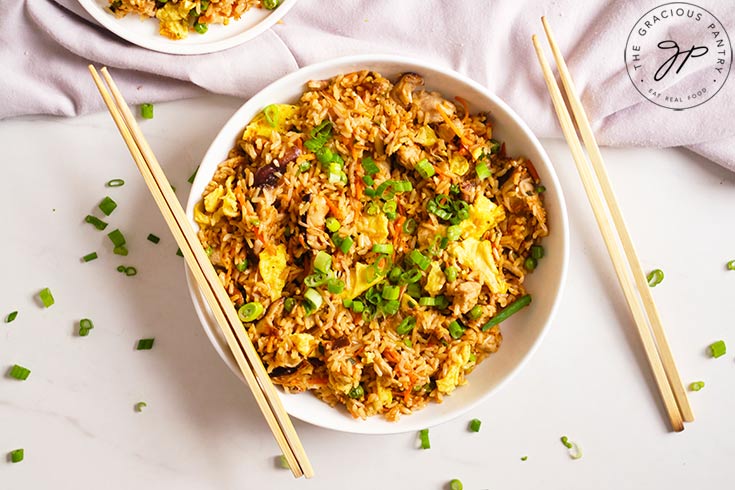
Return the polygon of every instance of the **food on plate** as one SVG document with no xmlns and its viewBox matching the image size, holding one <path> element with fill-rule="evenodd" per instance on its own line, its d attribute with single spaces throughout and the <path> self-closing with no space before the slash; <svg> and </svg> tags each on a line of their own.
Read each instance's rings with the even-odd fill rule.
<svg viewBox="0 0 735 490">
<path fill-rule="evenodd" d="M 490 114 L 471 112 L 466 101 L 423 89 L 423 77 L 409 72 L 393 82 L 370 70 L 309 82 L 298 102 L 267 105 L 247 126 L 226 160 L 220 164 L 193 211 L 199 237 L 273 381 L 289 392 L 310 391 L 332 406 L 342 405 L 357 419 L 379 414 L 393 421 L 453 392 L 481 360 L 498 350 L 502 340 L 499 323 L 532 301 L 524 286 L 527 258 L 534 258 L 533 269 L 544 254 L 539 241 L 549 233 L 539 177 L 530 160 L 506 155 L 503 145 L 494 139 Z"/>
<path fill-rule="evenodd" d="M 128 14 L 138 14 L 142 19 L 155 18 L 159 20 L 159 33 L 163 36 L 175 40 L 185 39 L 192 30 L 202 35 L 207 32 L 209 24 L 227 24 L 232 20 L 237 20 L 251 8 L 264 8 L 273 11 L 283 0 L 169 0 L 165 1 L 155 0 L 110 0 L 108 9 L 118 18 L 124 17 Z"/>
</svg>

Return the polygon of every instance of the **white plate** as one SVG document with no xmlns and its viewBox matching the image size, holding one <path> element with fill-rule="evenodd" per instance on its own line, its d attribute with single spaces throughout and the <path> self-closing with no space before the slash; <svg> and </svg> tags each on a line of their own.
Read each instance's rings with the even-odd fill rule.
<svg viewBox="0 0 735 490">
<path fill-rule="evenodd" d="M 255 8 L 249 9 L 238 21 L 232 20 L 228 25 L 210 24 L 205 34 L 190 32 L 187 38 L 180 40 L 171 40 L 159 34 L 159 24 L 157 19 L 142 19 L 137 15 L 129 14 L 123 18 L 117 18 L 106 9 L 109 4 L 108 0 L 78 0 L 82 7 L 100 24 L 118 36 L 134 44 L 152 50 L 172 54 L 201 54 L 224 50 L 241 44 L 257 36 L 269 28 L 285 15 L 298 0 L 284 0 L 280 6 L 273 10 Z"/>
<path fill-rule="evenodd" d="M 372 69 L 393 80 L 402 72 L 416 72 L 425 78 L 426 88 L 439 91 L 448 99 L 459 95 L 469 102 L 471 112 L 490 111 L 493 123 L 493 137 L 505 142 L 508 155 L 525 155 L 532 161 L 546 187 L 545 202 L 549 218 L 550 235 L 542 241 L 546 253 L 535 272 L 526 277 L 526 286 L 533 298 L 531 305 L 501 324 L 504 341 L 499 351 L 482 362 L 467 378 L 468 384 L 457 389 L 440 404 L 433 403 L 409 416 L 402 416 L 398 422 L 389 422 L 380 416 L 364 420 L 354 419 L 345 409 L 333 408 L 309 393 L 290 395 L 280 393 L 284 406 L 291 415 L 304 421 L 327 428 L 354 433 L 385 434 L 412 431 L 436 425 L 465 413 L 500 388 L 523 366 L 538 346 L 555 313 L 565 280 L 568 260 L 568 231 L 567 214 L 561 189 L 554 170 L 539 142 L 526 125 L 507 105 L 479 84 L 453 71 L 407 58 L 374 55 L 342 58 L 309 66 L 286 76 L 268 86 L 243 105 L 224 126 L 208 150 L 200 166 L 187 203 L 187 214 L 193 226 L 199 229 L 193 218 L 193 209 L 220 162 L 224 160 L 249 121 L 267 105 L 273 103 L 293 103 L 298 100 L 307 81 L 314 79 L 328 79 L 338 74 L 364 69 Z M 189 273 L 187 277 L 195 308 L 207 335 L 220 356 L 235 374 L 242 377 L 223 337 L 192 277 Z"/>
</svg>

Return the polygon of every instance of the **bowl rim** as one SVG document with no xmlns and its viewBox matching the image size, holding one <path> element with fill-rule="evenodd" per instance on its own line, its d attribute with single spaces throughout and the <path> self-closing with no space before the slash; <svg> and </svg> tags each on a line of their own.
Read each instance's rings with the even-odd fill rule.
<svg viewBox="0 0 735 490">
<path fill-rule="evenodd" d="M 221 139 L 228 138 L 242 130 L 242 114 L 251 111 L 263 94 L 283 85 L 296 83 L 302 85 L 310 79 L 310 74 L 329 69 L 336 75 L 341 69 L 345 71 L 357 65 L 366 67 L 377 64 L 394 64 L 404 66 L 410 71 L 431 70 L 460 82 L 479 92 L 504 112 L 525 136 L 543 161 L 548 174 L 543 185 L 552 189 L 558 200 L 559 216 L 554 215 L 556 233 L 561 233 L 561 262 L 556 293 L 539 333 L 522 357 L 497 384 L 485 392 L 454 410 L 433 417 L 430 426 L 437 426 L 468 412 L 501 390 L 523 369 L 536 352 L 546 335 L 559 307 L 566 283 L 569 259 L 569 227 L 566 203 L 558 177 L 549 157 L 537 137 L 515 111 L 487 88 L 466 76 L 451 69 L 423 60 L 410 57 L 388 54 L 362 54 L 334 58 L 305 66 L 274 81 L 243 103 L 222 127 L 210 145 L 199 165 L 215 159 L 220 163 L 225 158 L 216 148 Z M 360 419 L 353 425 L 336 427 L 323 422 L 318 418 L 294 414 L 289 411 L 289 415 L 309 424 L 336 431 L 359 434 L 372 435 L 400 434 L 425 428 L 426 424 L 411 423 L 411 416 L 402 417 L 400 421 L 377 427 L 360 424 Z M 244 382 L 237 366 L 230 357 L 229 353 L 222 350 L 219 340 L 208 326 L 209 320 L 204 310 L 208 308 L 202 297 L 190 272 L 185 265 L 187 282 L 192 301 L 201 324 L 210 342 L 220 357 L 235 375 Z M 208 183 L 211 177 L 198 172 L 190 191 L 186 206 L 186 215 L 193 224 L 193 207 L 201 198 L 193 191 L 200 187 L 197 180 L 206 178 Z M 289 395 L 277 390 L 285 406 Z M 430 405 L 420 411 L 430 409 Z"/>
<path fill-rule="evenodd" d="M 158 34 L 154 37 L 141 36 L 130 30 L 116 17 L 105 12 L 103 7 L 98 4 L 98 0 L 77 0 L 83 9 L 102 26 L 115 35 L 135 45 L 154 51 L 168 54 L 183 55 L 195 55 L 212 53 L 232 48 L 248 41 L 258 36 L 270 28 L 284 16 L 293 7 L 297 0 L 286 0 L 280 5 L 269 13 L 255 25 L 243 31 L 237 32 L 215 41 L 209 41 L 205 39 L 197 43 L 184 43 L 176 40 L 172 40 Z"/>
</svg>

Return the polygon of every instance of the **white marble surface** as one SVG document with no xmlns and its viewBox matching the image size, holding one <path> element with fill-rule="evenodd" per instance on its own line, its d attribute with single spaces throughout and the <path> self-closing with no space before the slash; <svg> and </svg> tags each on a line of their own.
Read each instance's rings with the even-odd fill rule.
<svg viewBox="0 0 735 490">
<path fill-rule="evenodd" d="M 697 419 L 680 434 L 670 433 L 629 315 L 566 146 L 560 141 L 544 141 L 566 193 L 571 225 L 571 272 L 559 312 L 539 351 L 513 382 L 465 417 L 431 429 L 432 450 L 418 450 L 415 434 L 370 437 L 338 433 L 295 422 L 317 473 L 313 481 L 297 480 L 273 463 L 279 451 L 247 390 L 227 369 L 208 342 L 194 314 L 185 283 L 182 259 L 107 113 L 72 119 L 35 118 L 0 122 L 0 217 L 3 227 L 0 255 L 0 316 L 19 309 L 18 319 L 0 327 L 0 489 L 235 489 L 260 488 L 445 489 L 450 478 L 461 478 L 465 489 L 518 488 L 576 489 L 723 488 L 728 485 L 735 448 L 735 387 L 734 272 L 725 270 L 725 261 L 735 258 L 735 176 L 683 150 L 603 149 L 609 172 L 645 268 L 662 267 L 667 277 L 654 291 L 684 382 L 705 380 L 706 388 L 689 396 Z M 155 119 L 143 123 L 147 136 L 183 201 L 189 191 L 186 181 L 220 126 L 241 103 L 233 98 L 211 97 L 157 105 Z M 126 232 L 131 254 L 126 258 L 112 255 L 106 236 L 81 221 L 108 193 L 120 206 L 107 221 Z M 719 338 L 729 342 L 732 352 L 719 359 L 708 358 L 705 347 Z M 558 439 L 565 434 L 584 448 L 583 459 L 572 461 Z M 33 370 L 25 383 L 8 378 L 4 373 L 16 362 Z M 42 310 L 34 296 L 44 286 L 52 289 L 57 304 Z M 87 338 L 76 336 L 77 321 L 85 316 L 93 319 L 96 327 Z M 142 337 L 156 337 L 153 351 L 135 351 L 135 342 Z M 19 464 L 6 463 L 7 452 L 25 447 L 25 460 Z M 465 427 L 473 416 L 483 420 L 481 433 L 470 434 Z M 128 278 L 115 270 L 121 264 L 137 266 L 138 276 Z M 113 178 L 124 178 L 126 186 L 108 190 L 103 183 Z M 79 257 L 96 249 L 100 259 L 83 265 Z M 162 237 L 158 246 L 145 240 L 149 232 Z M 149 404 L 141 414 L 132 408 L 140 400 Z"/>
</svg>

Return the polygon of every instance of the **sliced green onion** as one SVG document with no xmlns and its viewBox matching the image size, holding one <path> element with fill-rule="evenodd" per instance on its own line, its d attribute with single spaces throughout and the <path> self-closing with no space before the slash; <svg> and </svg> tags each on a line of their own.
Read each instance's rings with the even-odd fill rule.
<svg viewBox="0 0 735 490">
<path fill-rule="evenodd" d="M 404 338 L 403 342 L 406 347 L 411 348 L 413 347 L 413 344 L 410 338 Z"/>
<path fill-rule="evenodd" d="M 348 298 L 346 298 L 342 300 L 342 303 L 343 307 L 350 309 L 352 305 L 352 300 Z"/>
<path fill-rule="evenodd" d="M 241 321 L 246 323 L 252 322 L 256 320 L 263 314 L 264 310 L 264 306 L 259 302 L 251 302 L 243 305 L 239 308 L 238 312 L 238 316 Z"/>
<path fill-rule="evenodd" d="M 469 430 L 472 432 L 479 432 L 480 430 L 481 425 L 481 421 L 476 418 L 471 420 L 469 426 Z"/>
<path fill-rule="evenodd" d="M 248 264 L 247 259 L 243 259 L 243 260 L 238 263 L 237 262 L 236 268 L 238 271 L 243 272 L 246 270 Z"/>
<path fill-rule="evenodd" d="M 545 192 L 546 191 L 546 187 L 542 185 L 538 185 L 536 188 L 536 192 L 539 194 L 541 194 Z"/>
<path fill-rule="evenodd" d="M 10 459 L 12 463 L 18 463 L 24 460 L 24 450 L 23 448 L 19 448 L 14 450 L 10 452 Z"/>
<path fill-rule="evenodd" d="M 531 257 L 527 257 L 524 262 L 524 266 L 529 272 L 534 270 L 537 266 L 537 261 L 535 258 Z"/>
<path fill-rule="evenodd" d="M 269 10 L 273 10 L 277 8 L 282 0 L 262 0 L 262 3 L 263 7 Z"/>
<path fill-rule="evenodd" d="M 397 212 L 397 202 L 391 199 L 385 202 L 382 207 L 382 210 L 391 221 L 397 217 L 396 210 Z"/>
<path fill-rule="evenodd" d="M 155 340 L 154 338 L 145 338 L 138 341 L 136 349 L 139 350 L 151 350 L 154 344 Z"/>
<path fill-rule="evenodd" d="M 147 407 L 147 403 L 142 401 L 137 403 L 134 406 L 134 410 L 139 413 L 142 412 L 143 408 Z"/>
<path fill-rule="evenodd" d="M 199 166 L 197 166 L 194 170 L 190 177 L 187 180 L 188 183 L 193 184 L 194 181 L 196 176 L 199 169 Z"/>
<path fill-rule="evenodd" d="M 485 161 L 480 161 L 476 166 L 476 170 L 477 176 L 479 180 L 484 180 L 491 176 L 492 173 Z"/>
<path fill-rule="evenodd" d="M 129 266 L 127 267 L 126 267 L 124 273 L 125 271 L 126 276 L 133 276 L 137 275 L 137 270 L 135 267 Z"/>
<path fill-rule="evenodd" d="M 117 271 L 123 273 L 125 272 L 126 268 L 124 265 L 121 265 L 117 267 Z"/>
<path fill-rule="evenodd" d="M 177 248 L 176 255 L 182 257 L 183 257 L 183 254 L 180 248 Z"/>
<path fill-rule="evenodd" d="M 390 271 L 388 275 L 388 279 L 393 283 L 397 283 L 400 282 L 401 277 L 403 273 L 403 270 L 398 266 L 394 266 Z"/>
<path fill-rule="evenodd" d="M 85 222 L 86 222 L 93 225 L 97 230 L 104 230 L 108 225 L 107 223 L 101 220 L 96 217 L 91 215 L 87 215 L 85 218 Z"/>
<path fill-rule="evenodd" d="M 461 228 L 457 225 L 452 225 L 446 228 L 446 238 L 450 241 L 456 241 L 460 238 L 461 234 Z"/>
<path fill-rule="evenodd" d="M 655 269 L 650 272 L 647 276 L 648 285 L 651 287 L 654 287 L 663 281 L 664 277 L 663 271 L 659 269 Z"/>
<path fill-rule="evenodd" d="M 569 454 L 572 459 L 578 459 L 582 457 L 582 452 L 577 444 L 569 441 L 567 436 L 562 436 L 560 439 L 562 443 L 566 448 L 570 450 Z"/>
<path fill-rule="evenodd" d="M 353 399 L 359 399 L 363 397 L 364 395 L 364 389 L 362 385 L 358 385 L 355 387 L 351 388 L 349 392 L 348 391 L 348 396 Z"/>
<path fill-rule="evenodd" d="M 404 222 L 403 227 L 403 231 L 408 234 L 413 234 L 417 229 L 417 223 L 414 218 L 409 218 Z"/>
<path fill-rule="evenodd" d="M 424 158 L 416 164 L 415 169 L 424 179 L 429 178 L 435 174 L 435 170 L 432 164 L 428 160 Z"/>
<path fill-rule="evenodd" d="M 313 266 L 316 271 L 326 274 L 330 271 L 332 260 L 332 256 L 327 253 L 323 251 L 319 251 L 316 255 L 314 259 Z"/>
<path fill-rule="evenodd" d="M 277 104 L 270 104 L 263 109 L 263 113 L 265 118 L 268 125 L 275 128 L 278 122 L 279 110 Z"/>
<path fill-rule="evenodd" d="M 417 282 L 421 279 L 422 275 L 420 271 L 416 268 L 413 268 L 401 274 L 399 282 L 406 284 L 412 284 Z"/>
<path fill-rule="evenodd" d="M 496 153 L 500 150 L 501 146 L 501 143 L 494 139 L 491 139 L 490 142 L 491 144 L 490 149 L 490 153 L 492 154 Z"/>
<path fill-rule="evenodd" d="M 292 311 L 296 305 L 296 301 L 294 298 L 290 297 L 284 300 L 284 310 L 288 313 L 292 312 Z"/>
<path fill-rule="evenodd" d="M 430 264 L 432 262 L 418 250 L 412 250 L 409 254 L 409 259 L 418 267 L 422 270 L 426 270 Z"/>
<path fill-rule="evenodd" d="M 14 311 L 7 315 L 7 316 L 5 319 L 5 323 L 9 323 L 15 320 L 18 314 L 18 311 Z"/>
<path fill-rule="evenodd" d="M 570 449 L 574 446 L 573 445 L 571 442 L 570 443 L 567 436 L 562 436 L 560 439 L 560 440 L 564 446 Z"/>
<path fill-rule="evenodd" d="M 110 232 L 107 236 L 112 242 L 115 247 L 121 247 L 126 244 L 126 240 L 122 232 L 118 229 L 113 230 L 115 231 Z"/>
<path fill-rule="evenodd" d="M 371 202 L 367 204 L 366 210 L 366 214 L 367 214 L 371 216 L 376 215 L 380 210 L 379 206 L 373 202 Z"/>
<path fill-rule="evenodd" d="M 362 165 L 366 175 L 371 176 L 375 175 L 375 174 L 379 173 L 379 168 L 371 157 L 367 157 L 362 159 Z"/>
<path fill-rule="evenodd" d="M 380 254 L 385 254 L 389 255 L 393 254 L 394 250 L 393 245 L 391 244 L 374 244 L 371 251 Z"/>
<path fill-rule="evenodd" d="M 448 283 L 454 282 L 457 279 L 458 275 L 458 270 L 457 268 L 453 266 L 448 266 L 444 271 L 445 276 Z"/>
<path fill-rule="evenodd" d="M 120 247 L 116 247 L 113 249 L 113 253 L 117 255 L 126 256 L 128 255 L 128 249 L 124 246 L 118 246 Z"/>
<path fill-rule="evenodd" d="M 450 335 L 453 339 L 457 340 L 463 336 L 465 329 L 458 320 L 454 320 L 448 324 L 448 329 Z"/>
<path fill-rule="evenodd" d="M 39 293 L 39 297 L 41 301 L 45 308 L 52 306 L 55 302 L 54 298 L 49 288 L 43 288 Z"/>
<path fill-rule="evenodd" d="M 153 112 L 153 104 L 147 103 L 141 104 L 140 109 L 140 110 L 142 118 L 147 119 L 151 119 L 154 117 Z"/>
<path fill-rule="evenodd" d="M 98 256 L 96 252 L 92 252 L 82 257 L 82 259 L 84 262 L 88 262 L 94 260 L 98 258 Z"/>
<path fill-rule="evenodd" d="M 12 366 L 9 372 L 9 376 L 15 379 L 20 380 L 26 380 L 31 372 L 29 369 L 16 364 Z"/>
<path fill-rule="evenodd" d="M 405 293 L 412 298 L 416 299 L 420 298 L 421 294 L 421 287 L 419 283 L 418 282 L 414 282 L 407 285 Z"/>
<path fill-rule="evenodd" d="M 347 236 L 342 241 L 338 246 L 341 252 L 347 254 L 350 250 L 354 242 L 354 241 L 351 237 Z"/>
<path fill-rule="evenodd" d="M 326 228 L 331 232 L 335 232 L 339 230 L 341 226 L 341 225 L 337 219 L 333 217 L 330 217 L 326 219 Z"/>
<path fill-rule="evenodd" d="M 90 330 L 94 328 L 93 322 L 89 319 L 85 318 L 80 320 L 79 325 L 79 336 L 86 336 L 88 335 Z"/>
<path fill-rule="evenodd" d="M 357 300 L 353 300 L 351 306 L 352 311 L 356 313 L 362 313 L 364 310 L 364 305 L 362 301 Z"/>
<path fill-rule="evenodd" d="M 476 305 L 468 312 L 468 316 L 472 319 L 475 320 L 479 319 L 482 315 L 483 311 L 482 307 L 480 305 Z"/>
<path fill-rule="evenodd" d="M 419 436 L 421 445 L 421 449 L 430 449 L 429 430 L 430 429 L 423 429 L 419 431 Z"/>
<path fill-rule="evenodd" d="M 532 258 L 538 260 L 544 257 L 545 252 L 543 247 L 539 245 L 532 245 L 530 249 L 530 253 Z"/>
<path fill-rule="evenodd" d="M 529 456 L 523 456 L 519 459 L 521 459 L 521 461 L 527 461 L 528 457 Z"/>
<path fill-rule="evenodd" d="M 407 180 L 402 180 L 400 181 L 395 181 L 392 186 L 394 191 L 397 193 L 411 192 L 409 191 L 413 190 L 413 186 L 411 182 Z"/>
<path fill-rule="evenodd" d="M 374 180 L 371 176 L 367 175 L 364 175 L 362 178 L 363 182 L 367 185 L 366 186 L 372 187 L 374 184 Z M 374 196 L 370 196 L 368 197 L 372 197 Z M 373 189 L 368 189 L 371 190 Z"/>
<path fill-rule="evenodd" d="M 412 331 L 412 330 L 416 324 L 416 318 L 412 316 L 406 316 L 400 323 L 396 328 L 396 333 L 399 335 L 405 335 Z"/>
<path fill-rule="evenodd" d="M 460 480 L 456 479 L 452 479 L 449 483 L 449 490 L 463 490 L 463 485 Z"/>
<path fill-rule="evenodd" d="M 729 260 L 731 261 L 727 262 L 726 267 L 728 270 L 735 270 L 735 260 Z"/>
<path fill-rule="evenodd" d="M 124 185 L 125 181 L 121 179 L 113 179 L 104 184 L 108 187 L 119 187 Z"/>
<path fill-rule="evenodd" d="M 302 162 L 299 166 L 299 171 L 302 173 L 306 172 L 311 168 L 311 164 L 307 161 L 308 162 Z"/>
<path fill-rule="evenodd" d="M 512 303 L 501 310 L 482 327 L 482 331 L 486 331 L 492 327 L 500 323 L 531 303 L 531 296 L 527 294 L 519 298 Z"/>
<path fill-rule="evenodd" d="M 394 315 L 399 311 L 400 307 L 400 303 L 396 300 L 389 300 L 381 305 L 382 312 L 386 315 Z"/>
<path fill-rule="evenodd" d="M 388 300 L 395 300 L 399 298 L 400 294 L 400 287 L 386 284 L 382 290 L 382 298 Z"/>
<path fill-rule="evenodd" d="M 422 306 L 430 306 L 445 307 L 448 303 L 444 296 L 440 295 L 435 297 L 421 297 L 419 300 L 419 304 Z"/>
<path fill-rule="evenodd" d="M 692 382 L 689 386 L 689 390 L 692 391 L 700 391 L 705 385 L 706 384 L 702 381 L 698 381 L 696 382 Z"/>
<path fill-rule="evenodd" d="M 374 189 L 370 188 L 366 188 L 363 192 L 366 196 L 370 197 L 374 197 L 377 195 L 377 191 Z"/>
<path fill-rule="evenodd" d="M 108 216 L 114 211 L 117 206 L 116 202 L 108 196 L 102 200 L 98 206 L 101 211 L 107 216 Z"/>
<path fill-rule="evenodd" d="M 157 244 L 160 242 L 160 238 L 157 236 L 153 234 L 149 234 L 147 237 L 147 240 L 155 244 Z"/>
<path fill-rule="evenodd" d="M 345 288 L 345 283 L 341 279 L 335 278 L 330 278 L 327 282 L 327 287 L 329 292 L 333 294 L 338 294 L 342 293 Z"/>
<path fill-rule="evenodd" d="M 310 305 L 310 310 L 315 311 L 320 308 L 323 302 L 323 298 L 322 297 L 317 290 L 310 288 L 305 291 L 304 296 L 305 301 Z"/>
<path fill-rule="evenodd" d="M 722 339 L 713 343 L 709 347 L 710 353 L 713 358 L 718 358 L 726 353 L 726 344 Z"/>
</svg>

